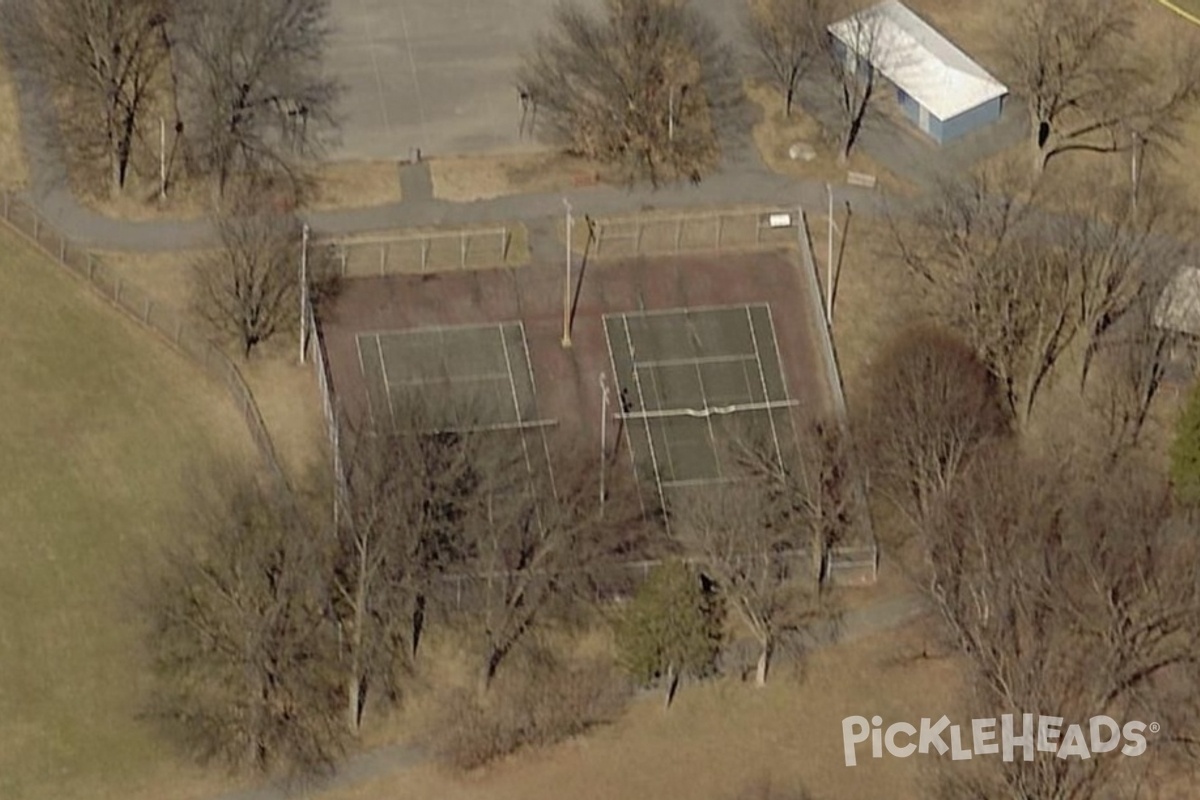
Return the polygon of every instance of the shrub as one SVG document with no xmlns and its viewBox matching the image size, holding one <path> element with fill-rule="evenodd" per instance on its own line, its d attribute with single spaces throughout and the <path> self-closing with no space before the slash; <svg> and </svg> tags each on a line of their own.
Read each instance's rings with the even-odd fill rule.
<svg viewBox="0 0 1200 800">
<path fill-rule="evenodd" d="M 1187 404 L 1176 426 L 1175 438 L 1170 448 L 1170 474 L 1174 496 L 1181 503 L 1188 505 L 1200 504 L 1200 383 L 1192 391 Z"/>
</svg>

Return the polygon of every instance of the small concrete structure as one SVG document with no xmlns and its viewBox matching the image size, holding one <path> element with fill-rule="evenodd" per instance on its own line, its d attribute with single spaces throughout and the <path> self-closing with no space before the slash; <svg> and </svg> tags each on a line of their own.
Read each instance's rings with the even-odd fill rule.
<svg viewBox="0 0 1200 800">
<path fill-rule="evenodd" d="M 896 0 L 887 0 L 829 26 L 828 30 L 846 59 L 848 70 L 875 69 L 896 87 L 898 104 L 908 119 L 920 130 L 940 144 L 967 134 L 999 119 L 1008 89 L 962 51 L 909 9 Z"/>
</svg>

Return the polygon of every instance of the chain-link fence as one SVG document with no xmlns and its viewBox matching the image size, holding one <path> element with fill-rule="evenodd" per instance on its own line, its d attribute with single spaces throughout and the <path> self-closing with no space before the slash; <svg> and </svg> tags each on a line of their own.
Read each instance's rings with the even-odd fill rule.
<svg viewBox="0 0 1200 800">
<path fill-rule="evenodd" d="M 750 251 L 760 249 L 772 249 L 795 245 L 797 228 L 797 210 L 771 207 L 748 207 L 677 213 L 648 212 L 631 215 L 576 219 L 572 248 L 581 251 L 590 246 L 590 255 L 599 258 L 624 258 L 642 255 L 671 255 L 690 252 Z"/>
<path fill-rule="evenodd" d="M 271 439 L 251 391 L 233 361 L 173 308 L 157 302 L 139 288 L 124 281 L 91 253 L 75 245 L 44 222 L 31 206 L 5 190 L 2 195 L 3 220 L 9 227 L 51 258 L 88 283 L 92 289 L 127 315 L 156 333 L 218 380 L 227 390 L 244 418 L 256 446 L 273 478 L 283 487 L 287 487 L 287 479 L 279 464 Z"/>
<path fill-rule="evenodd" d="M 318 243 L 326 246 L 341 276 L 349 278 L 383 276 L 394 274 L 413 274 L 513 266 L 527 258 L 522 236 L 513 237 L 524 232 L 519 226 L 492 227 L 401 232 L 384 236 L 347 238 Z"/>
</svg>

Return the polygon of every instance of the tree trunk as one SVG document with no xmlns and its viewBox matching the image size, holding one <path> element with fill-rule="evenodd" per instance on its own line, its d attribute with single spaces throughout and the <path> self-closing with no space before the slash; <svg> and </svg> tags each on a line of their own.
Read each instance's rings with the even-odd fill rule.
<svg viewBox="0 0 1200 800">
<path fill-rule="evenodd" d="M 414 602 L 411 624 L 411 657 L 416 657 L 423 632 L 426 612 L 426 596 L 422 593 L 417 593 Z"/>
<path fill-rule="evenodd" d="M 679 675 L 674 664 L 670 664 L 667 669 L 666 682 L 666 690 L 664 702 L 664 709 L 669 709 L 671 706 L 678 688 L 679 680 Z"/>
<path fill-rule="evenodd" d="M 773 652 L 773 640 L 769 637 L 765 637 L 761 643 L 760 653 L 758 658 L 755 676 L 755 683 L 757 687 L 764 687 L 767 680 L 771 657 Z"/>
</svg>

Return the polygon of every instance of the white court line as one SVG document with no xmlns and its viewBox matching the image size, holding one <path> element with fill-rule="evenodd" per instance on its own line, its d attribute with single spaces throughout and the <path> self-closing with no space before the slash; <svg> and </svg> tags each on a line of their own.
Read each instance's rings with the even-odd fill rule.
<svg viewBox="0 0 1200 800">
<path fill-rule="evenodd" d="M 367 48 L 371 58 L 379 103 L 380 112 L 382 117 L 386 134 L 390 137 L 391 133 L 390 122 L 387 111 L 387 106 L 384 96 L 382 77 L 376 53 L 376 45 L 371 26 L 368 21 L 371 15 L 364 13 L 362 19 L 364 29 L 366 33 Z M 365 11 L 366 0 L 360 0 L 359 6 Z"/>
<path fill-rule="evenodd" d="M 401 22 L 409 64 L 417 99 L 417 107 L 421 130 L 421 141 L 418 146 L 425 145 L 428 140 L 422 94 L 417 72 L 407 20 L 404 10 L 404 3 L 397 3 L 397 10 Z"/>
</svg>

